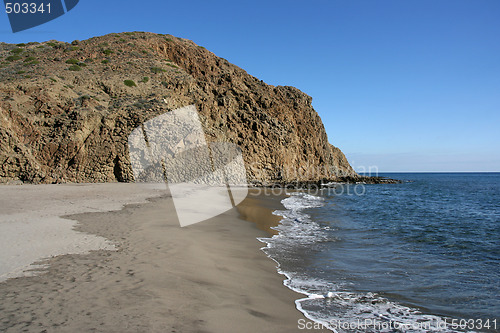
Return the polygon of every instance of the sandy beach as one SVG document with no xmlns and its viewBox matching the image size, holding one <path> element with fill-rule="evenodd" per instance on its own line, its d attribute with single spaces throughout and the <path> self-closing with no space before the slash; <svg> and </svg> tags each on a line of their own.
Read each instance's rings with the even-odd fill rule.
<svg viewBox="0 0 500 333">
<path fill-rule="evenodd" d="M 171 199 L 165 191 L 163 196 L 150 199 L 147 203 L 126 205 L 122 210 L 107 212 L 97 211 L 63 217 L 75 221 L 74 231 L 93 237 L 99 237 L 114 245 L 114 249 L 90 249 L 88 253 L 59 255 L 37 263 L 46 265 L 37 275 L 12 278 L 0 283 L 0 332 L 269 332 L 298 332 L 297 321 L 305 318 L 295 307 L 294 301 L 302 296 L 283 286 L 283 276 L 276 272 L 275 264 L 259 249 L 264 245 L 255 238 L 269 235 L 254 224 L 240 218 L 263 222 L 259 227 L 264 229 L 280 220 L 270 213 L 279 206 L 279 198 L 250 197 L 241 204 L 240 211 L 234 209 L 204 222 L 182 228 L 178 224 Z"/>
</svg>

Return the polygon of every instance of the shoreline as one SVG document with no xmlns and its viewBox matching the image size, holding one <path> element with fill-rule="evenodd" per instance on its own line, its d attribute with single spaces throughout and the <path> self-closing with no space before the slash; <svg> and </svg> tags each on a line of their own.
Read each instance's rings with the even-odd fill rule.
<svg viewBox="0 0 500 333">
<path fill-rule="evenodd" d="M 0 283 L 0 330 L 7 332 L 46 330 L 52 332 L 81 331 L 114 332 L 233 332 L 289 332 L 300 331 L 297 324 L 299 320 L 308 320 L 295 307 L 295 300 L 301 296 L 283 285 L 283 276 L 278 273 L 274 262 L 260 249 L 262 245 L 256 238 L 270 236 L 262 230 L 281 219 L 271 213 L 280 203 L 279 198 L 254 197 L 250 195 L 238 210 L 234 209 L 202 223 L 180 228 L 174 213 L 172 201 L 168 196 L 151 199 L 146 203 L 127 205 L 119 211 L 86 213 L 64 217 L 78 221 L 74 230 L 102 237 L 114 243 L 117 251 L 96 250 L 86 254 L 68 254 L 41 261 L 50 264 L 36 276 L 15 278 Z M 265 222 L 259 226 L 241 219 L 249 221 Z"/>
<path fill-rule="evenodd" d="M 281 216 L 273 214 L 274 211 L 279 210 L 285 210 L 285 208 L 280 201 L 288 196 L 282 193 L 284 191 L 279 191 L 279 194 L 274 193 L 272 188 L 250 188 L 247 198 L 239 204 L 236 208 L 239 214 L 239 218 L 252 223 L 260 230 L 264 231 L 271 237 L 279 232 L 271 228 L 278 226 L 282 218 Z"/>
</svg>

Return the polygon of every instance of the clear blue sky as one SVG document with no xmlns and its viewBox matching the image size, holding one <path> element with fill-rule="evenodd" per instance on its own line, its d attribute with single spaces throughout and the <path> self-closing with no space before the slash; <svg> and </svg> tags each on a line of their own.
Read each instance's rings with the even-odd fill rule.
<svg viewBox="0 0 500 333">
<path fill-rule="evenodd" d="M 80 40 L 113 32 L 140 31 L 167 33 L 192 40 L 270 84 L 295 86 L 313 97 L 313 105 L 322 118 L 331 142 L 343 150 L 354 167 L 360 170 L 376 165 L 380 171 L 500 171 L 500 0 L 371 0 L 251 1 L 108 1 L 80 0 L 79 5 L 67 14 L 51 22 L 24 32 L 12 34 L 4 11 L 0 15 L 0 41 L 14 43 L 55 39 L 65 41 Z"/>
</svg>

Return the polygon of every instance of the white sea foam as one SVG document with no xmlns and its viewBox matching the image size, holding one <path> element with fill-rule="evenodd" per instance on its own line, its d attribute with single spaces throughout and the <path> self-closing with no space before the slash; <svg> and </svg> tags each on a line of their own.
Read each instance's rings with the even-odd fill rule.
<svg viewBox="0 0 500 333">
<path fill-rule="evenodd" d="M 324 240 L 326 236 L 322 229 L 316 222 L 312 221 L 308 215 L 303 212 L 303 209 L 320 207 L 324 205 L 324 201 L 322 198 L 308 194 L 297 192 L 292 194 L 281 201 L 286 210 L 278 210 L 273 212 L 274 215 L 282 216 L 283 218 L 278 226 L 272 229 L 279 231 L 279 235 L 275 235 L 271 238 L 259 238 L 263 242 L 268 243 L 269 248 L 277 245 L 283 242 L 283 247 L 287 244 L 295 245 L 300 244 L 312 244 L 318 241 Z"/>
<path fill-rule="evenodd" d="M 279 233 L 270 238 L 258 238 L 268 245 L 261 249 L 277 263 L 278 273 L 285 275 L 284 285 L 293 290 L 306 296 L 296 301 L 297 309 L 303 313 L 307 318 L 314 321 L 335 332 L 455 332 L 445 322 L 446 318 L 423 314 L 418 310 L 391 301 L 375 293 L 368 293 L 346 292 L 344 286 L 340 281 L 330 281 L 309 276 L 306 272 L 284 270 L 279 260 L 293 261 L 288 251 L 292 249 L 297 253 L 297 248 L 309 249 L 319 243 L 332 240 L 332 236 L 327 233 L 328 227 L 324 227 L 312 220 L 310 216 L 304 212 L 305 209 L 322 207 L 325 203 L 323 198 L 305 193 L 299 193 L 295 192 L 281 202 L 287 210 L 278 210 L 273 213 L 283 217 L 279 225 L 275 228 Z"/>
</svg>

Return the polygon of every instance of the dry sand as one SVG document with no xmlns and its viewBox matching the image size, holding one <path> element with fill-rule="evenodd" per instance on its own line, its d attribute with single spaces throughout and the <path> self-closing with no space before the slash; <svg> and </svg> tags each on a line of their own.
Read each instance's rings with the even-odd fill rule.
<svg viewBox="0 0 500 333">
<path fill-rule="evenodd" d="M 166 193 L 166 188 L 164 184 L 129 184 L 111 183 L 109 184 L 80 184 L 4 186 L 0 186 L 0 281 L 16 276 L 30 275 L 33 269 L 38 269 L 32 263 L 44 258 L 64 254 L 77 254 L 86 253 L 91 250 L 105 249 L 112 250 L 114 246 L 104 238 L 73 231 L 76 221 L 60 218 L 64 215 L 88 212 L 104 212 L 122 209 L 125 204 L 138 203 L 145 203 L 147 198 L 158 197 Z"/>
<path fill-rule="evenodd" d="M 171 197 L 154 198 L 147 204 L 129 205 L 120 211 L 104 213 L 98 212 L 70 216 L 78 222 L 75 230 L 107 239 L 115 245 L 116 251 L 98 250 L 83 254 L 62 255 L 47 260 L 48 266 L 37 276 L 13 278 L 0 283 L 0 331 L 5 332 L 251 332 L 298 332 L 297 321 L 305 318 L 295 307 L 294 300 L 302 296 L 283 286 L 283 277 L 276 272 L 275 263 L 259 250 L 263 245 L 255 238 L 268 235 L 253 224 L 239 219 L 239 213 L 234 209 L 202 223 L 180 228 L 173 207 Z M 243 217 L 258 220 L 272 218 L 271 211 L 279 201 L 258 197 L 247 199 L 240 208 Z"/>
</svg>

